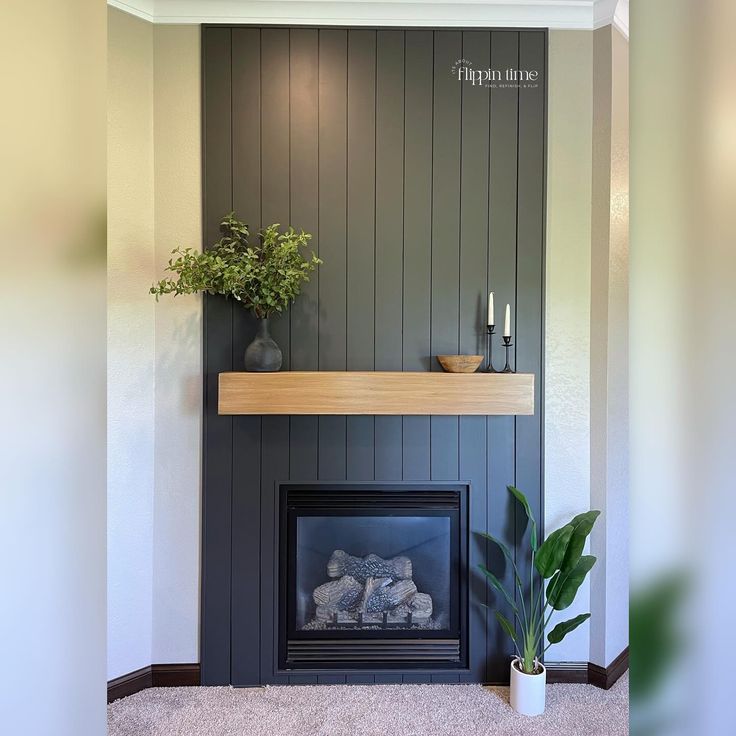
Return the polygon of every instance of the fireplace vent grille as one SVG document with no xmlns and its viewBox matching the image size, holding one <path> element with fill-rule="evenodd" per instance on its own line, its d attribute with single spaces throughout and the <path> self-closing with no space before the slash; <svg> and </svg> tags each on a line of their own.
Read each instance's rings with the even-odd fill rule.
<svg viewBox="0 0 736 736">
<path fill-rule="evenodd" d="M 310 490 L 289 490 L 288 506 L 331 508 L 339 508 L 347 505 L 350 509 L 363 508 L 374 508 L 379 499 L 381 506 L 404 507 L 410 505 L 413 509 L 418 507 L 439 509 L 448 508 L 458 508 L 458 491 L 424 491 L 412 489 L 408 491 L 382 491 L 378 497 L 375 491 L 368 491 L 364 492 L 353 490 L 346 492 L 338 490 L 334 491 Z"/>
<path fill-rule="evenodd" d="M 362 663 L 373 665 L 385 665 L 391 663 L 400 663 L 405 666 L 410 663 L 433 662 L 460 663 L 460 645 L 458 639 L 440 639 L 421 641 L 414 639 L 374 640 L 369 641 L 356 639 L 335 641 L 320 640 L 300 641 L 292 640 L 288 642 L 287 655 L 287 666 L 297 663 L 313 663 L 317 666 L 329 662 L 329 666 L 338 666 L 339 662 Z"/>
</svg>

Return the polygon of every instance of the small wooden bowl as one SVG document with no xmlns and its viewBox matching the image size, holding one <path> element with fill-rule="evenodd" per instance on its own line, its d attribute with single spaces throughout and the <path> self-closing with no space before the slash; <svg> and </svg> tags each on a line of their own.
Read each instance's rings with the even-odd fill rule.
<svg viewBox="0 0 736 736">
<path fill-rule="evenodd" d="M 485 357 L 482 355 L 437 355 L 437 359 L 445 372 L 458 373 L 472 373 L 476 371 Z"/>
</svg>

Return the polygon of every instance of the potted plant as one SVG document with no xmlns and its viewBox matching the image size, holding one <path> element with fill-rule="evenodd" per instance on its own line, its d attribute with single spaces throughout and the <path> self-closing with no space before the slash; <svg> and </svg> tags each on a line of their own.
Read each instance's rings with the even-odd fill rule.
<svg viewBox="0 0 736 736">
<path fill-rule="evenodd" d="M 494 615 L 515 646 L 515 655 L 511 662 L 510 695 L 511 706 L 518 712 L 527 715 L 538 715 L 544 712 L 545 702 L 546 671 L 541 659 L 550 645 L 558 643 L 590 617 L 590 613 L 581 614 L 571 619 L 557 623 L 547 635 L 547 644 L 543 649 L 545 632 L 555 611 L 562 611 L 571 605 L 579 588 L 596 561 L 594 556 L 582 554 L 587 539 L 600 512 L 593 510 L 577 515 L 567 524 L 551 533 L 542 544 L 538 544 L 537 525 L 528 502 L 523 493 L 513 486 L 508 486 L 509 491 L 525 510 L 530 526 L 530 566 L 529 579 L 523 582 L 510 549 L 502 542 L 490 534 L 479 532 L 482 536 L 498 545 L 512 570 L 515 590 L 509 593 L 499 578 L 484 565 L 479 566 L 493 589 L 499 592 L 513 613 L 513 622 L 497 610 Z"/>
<path fill-rule="evenodd" d="M 232 211 L 220 222 L 221 239 L 209 249 L 199 252 L 191 248 L 175 249 L 166 269 L 177 277 L 162 279 L 151 287 L 150 292 L 158 297 L 162 294 L 189 294 L 203 292 L 231 297 L 253 312 L 258 322 L 256 337 L 247 348 L 245 354 L 245 368 L 249 371 L 279 371 L 282 360 L 282 352 L 269 333 L 269 318 L 276 313 L 282 313 L 300 292 L 303 284 L 322 261 L 313 252 L 310 258 L 304 258 L 301 251 L 308 243 L 312 236 L 302 230 L 298 232 L 291 227 L 282 232 L 279 224 L 273 224 L 258 232 L 258 243 L 249 243 L 249 226 L 238 220 Z"/>
</svg>

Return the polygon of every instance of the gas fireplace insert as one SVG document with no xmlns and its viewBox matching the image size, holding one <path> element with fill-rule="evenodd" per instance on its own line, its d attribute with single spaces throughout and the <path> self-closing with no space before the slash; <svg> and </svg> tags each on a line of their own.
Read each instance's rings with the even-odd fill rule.
<svg viewBox="0 0 736 736">
<path fill-rule="evenodd" d="M 428 668 L 457 669 L 467 667 L 467 611 L 468 485 L 461 483 L 410 482 L 376 483 L 316 482 L 282 484 L 279 488 L 279 667 L 284 670 L 303 670 Z"/>
</svg>

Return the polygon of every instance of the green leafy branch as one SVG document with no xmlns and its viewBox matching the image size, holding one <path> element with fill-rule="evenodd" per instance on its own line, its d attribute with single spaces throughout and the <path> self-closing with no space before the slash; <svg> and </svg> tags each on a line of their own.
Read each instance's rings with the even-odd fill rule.
<svg viewBox="0 0 736 736">
<path fill-rule="evenodd" d="M 188 248 L 174 250 L 166 268 L 174 277 L 163 278 L 149 289 L 158 299 L 161 294 L 191 294 L 201 292 L 232 297 L 254 312 L 257 318 L 264 318 L 284 311 L 300 292 L 303 285 L 322 261 L 313 252 L 308 259 L 301 254 L 313 236 L 301 230 L 297 232 L 291 227 L 282 232 L 279 224 L 273 224 L 260 231 L 256 243 L 250 243 L 248 225 L 238 220 L 231 211 L 220 223 L 221 239 L 210 248 L 201 252 Z"/>
</svg>

